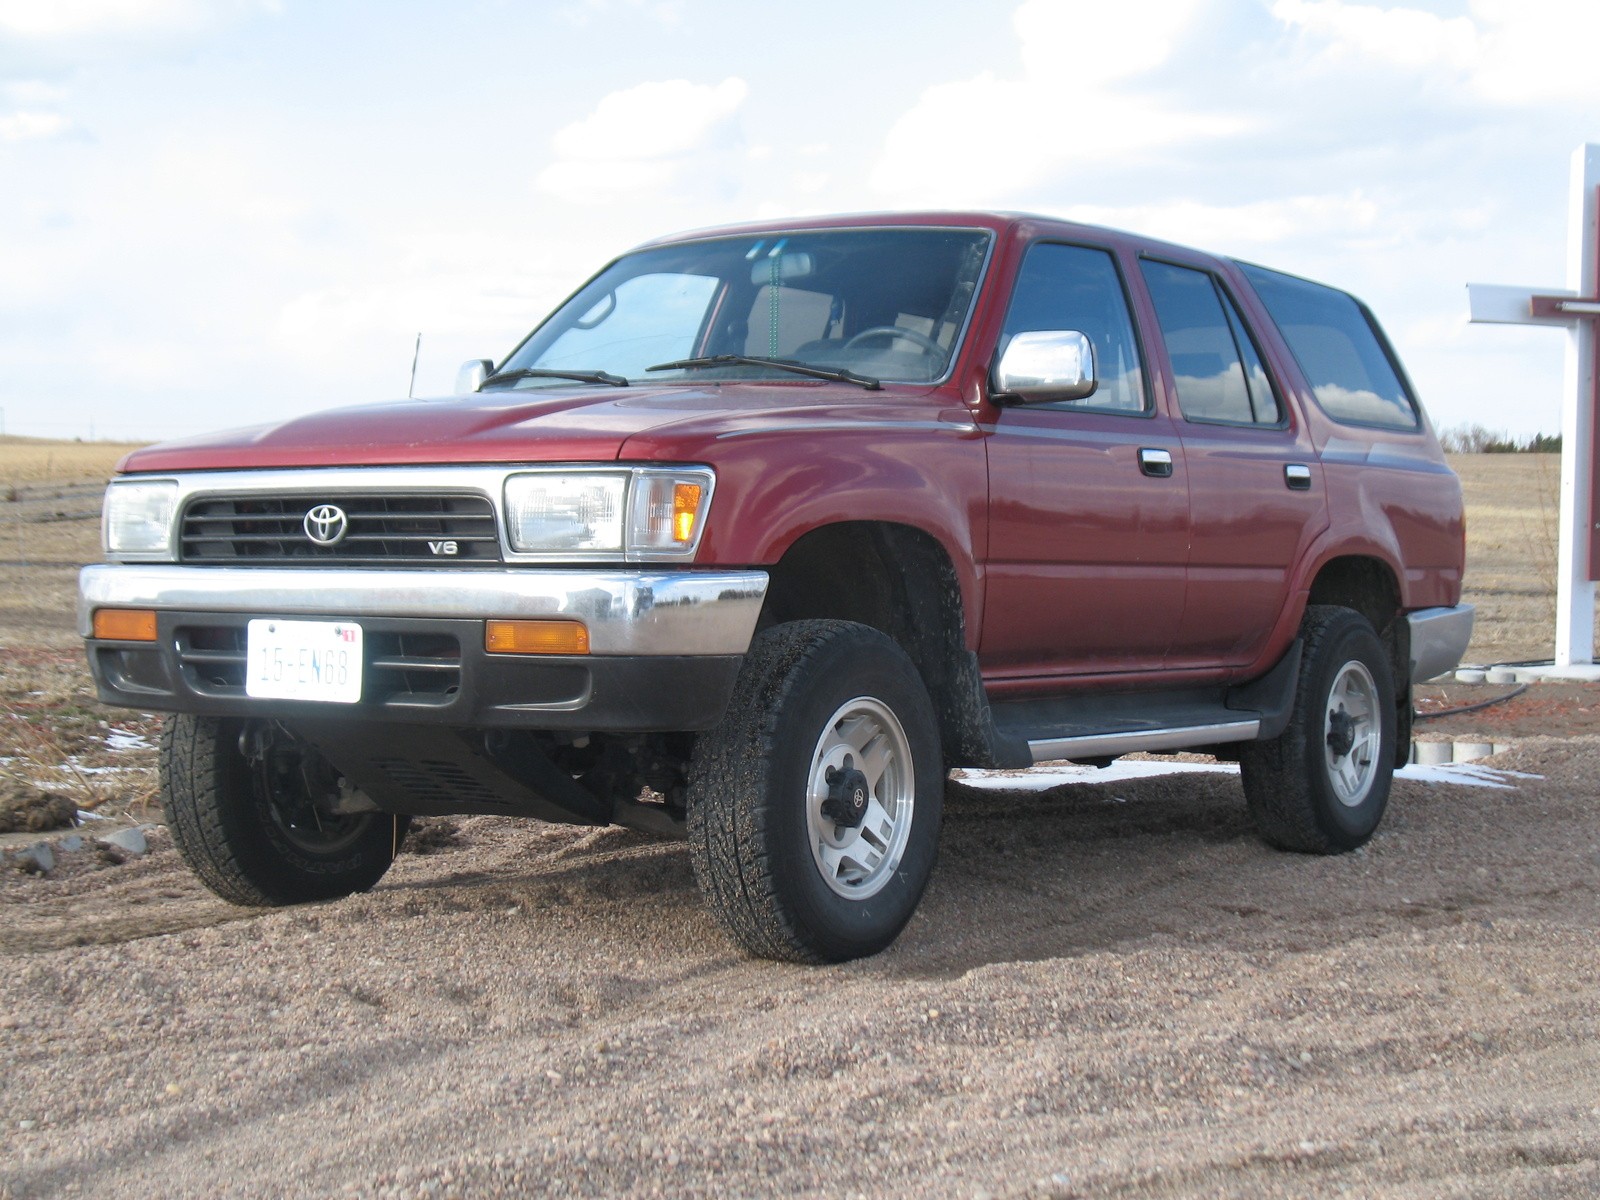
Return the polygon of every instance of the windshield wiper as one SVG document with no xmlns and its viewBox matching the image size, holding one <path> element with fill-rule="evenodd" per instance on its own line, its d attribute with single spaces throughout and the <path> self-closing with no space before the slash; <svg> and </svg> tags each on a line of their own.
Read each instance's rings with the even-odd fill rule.
<svg viewBox="0 0 1600 1200">
<path fill-rule="evenodd" d="M 624 377 L 603 371 L 564 370 L 539 368 L 521 368 L 493 374 L 484 380 L 480 387 L 499 382 L 504 382 L 524 378 L 551 378 L 566 379 L 593 384 L 603 384 L 619 387 L 630 387 L 629 380 Z"/>
<path fill-rule="evenodd" d="M 743 365 L 768 366 L 819 379 L 857 384 L 869 390 L 881 390 L 881 382 L 877 379 L 846 370 L 816 366 L 789 359 L 729 354 L 718 354 L 672 361 L 647 367 L 646 371 L 655 371 L 727 365 Z"/>
</svg>

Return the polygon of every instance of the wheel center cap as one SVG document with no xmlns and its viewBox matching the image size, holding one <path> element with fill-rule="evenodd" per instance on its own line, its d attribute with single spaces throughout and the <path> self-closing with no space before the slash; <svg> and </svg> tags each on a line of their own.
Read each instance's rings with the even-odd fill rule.
<svg viewBox="0 0 1600 1200">
<path fill-rule="evenodd" d="M 1355 722 L 1342 706 L 1335 712 L 1330 714 L 1327 744 L 1335 756 L 1341 757 L 1349 753 L 1354 743 Z"/>
<path fill-rule="evenodd" d="M 856 768 L 830 769 L 827 775 L 828 793 L 821 806 L 822 813 L 840 827 L 849 828 L 859 827 L 864 816 L 870 797 L 869 784 L 864 774 Z"/>
</svg>

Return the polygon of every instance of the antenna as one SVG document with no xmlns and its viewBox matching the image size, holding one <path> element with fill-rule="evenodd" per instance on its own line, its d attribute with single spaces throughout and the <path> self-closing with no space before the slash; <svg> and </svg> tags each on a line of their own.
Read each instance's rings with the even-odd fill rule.
<svg viewBox="0 0 1600 1200">
<path fill-rule="evenodd" d="M 420 354 L 420 345 L 423 334 L 419 331 L 416 337 L 413 360 L 411 370 L 410 383 L 408 387 L 408 399 L 413 398 L 418 361 Z"/>
</svg>

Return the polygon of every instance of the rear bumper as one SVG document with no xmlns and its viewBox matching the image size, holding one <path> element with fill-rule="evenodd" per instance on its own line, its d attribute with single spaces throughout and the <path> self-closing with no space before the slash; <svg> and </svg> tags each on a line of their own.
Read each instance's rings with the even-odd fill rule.
<svg viewBox="0 0 1600 1200">
<path fill-rule="evenodd" d="M 1453 670 L 1459 665 L 1471 638 L 1475 611 L 1472 605 L 1463 604 L 1452 607 L 1441 607 L 1418 610 L 1407 615 L 1410 633 L 1411 682 L 1420 683 Z"/>
<path fill-rule="evenodd" d="M 626 732 L 690 731 L 710 728 L 721 719 L 756 624 L 768 581 L 765 572 L 555 571 L 530 568 L 501 571 L 388 571 L 224 569 L 160 565 L 108 565 L 85 568 L 80 577 L 79 622 L 100 696 L 108 703 L 150 710 L 305 721 L 346 719 L 484 727 Z M 244 693 L 245 630 L 254 617 L 317 618 L 359 622 L 367 649 L 359 704 L 257 699 Z M 575 617 L 589 629 L 591 654 L 565 656 L 490 654 L 483 648 L 485 619 Z M 154 609 L 158 625 L 154 643 L 92 639 L 93 613 L 100 608 Z"/>
</svg>

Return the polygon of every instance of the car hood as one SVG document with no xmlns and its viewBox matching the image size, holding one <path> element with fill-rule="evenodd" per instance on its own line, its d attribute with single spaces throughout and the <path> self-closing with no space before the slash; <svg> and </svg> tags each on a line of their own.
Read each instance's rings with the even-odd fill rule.
<svg viewBox="0 0 1600 1200">
<path fill-rule="evenodd" d="M 868 397 L 885 397 L 847 385 L 779 382 L 615 388 L 590 386 L 499 390 L 443 399 L 411 400 L 334 409 L 271 424 L 160 444 L 132 452 L 119 463 L 119 472 L 142 472 L 399 464 L 572 462 L 615 461 L 629 437 L 671 426 L 721 427 L 861 404 Z"/>
</svg>

